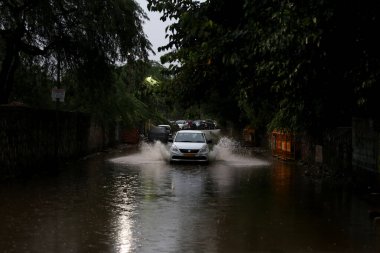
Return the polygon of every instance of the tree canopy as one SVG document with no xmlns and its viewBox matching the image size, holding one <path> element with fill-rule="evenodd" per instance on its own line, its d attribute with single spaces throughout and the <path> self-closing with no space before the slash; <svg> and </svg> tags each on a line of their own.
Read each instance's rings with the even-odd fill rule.
<svg viewBox="0 0 380 253">
<path fill-rule="evenodd" d="M 0 60 L 1 64 L 0 81 L 0 103 L 7 103 L 12 90 L 15 72 L 20 64 L 46 66 L 47 73 L 56 80 L 64 71 L 82 69 L 82 77 L 97 75 L 108 75 L 111 73 L 106 70 L 110 64 L 126 61 L 130 62 L 139 59 L 146 59 L 151 46 L 142 29 L 142 23 L 147 16 L 138 4 L 133 0 L 125 0 L 105 1 L 99 0 L 89 1 L 59 0 L 55 1 L 23 0 L 18 1 L 0 0 Z M 102 80 L 108 77 L 102 76 Z"/>
<path fill-rule="evenodd" d="M 192 103 L 204 103 L 229 120 L 249 123 L 256 127 L 283 128 L 316 132 L 328 127 L 350 124 L 351 118 L 354 114 L 376 115 L 374 110 L 378 104 L 374 94 L 378 94 L 379 54 L 378 39 L 374 35 L 380 21 L 378 4 L 353 0 L 342 2 L 317 0 L 307 1 L 240 0 L 234 1 L 221 0 L 191 1 L 148 0 L 150 10 L 162 12 L 162 19 L 174 19 L 174 23 L 167 28 L 169 43 L 160 49 L 169 51 L 161 59 L 163 63 L 172 62 L 171 70 L 177 77 L 175 84 L 177 96 L 185 98 L 187 106 Z"/>
</svg>

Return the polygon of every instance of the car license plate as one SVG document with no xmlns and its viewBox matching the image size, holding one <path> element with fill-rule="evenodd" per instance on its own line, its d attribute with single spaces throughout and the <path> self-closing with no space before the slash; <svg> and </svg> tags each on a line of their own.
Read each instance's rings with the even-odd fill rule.
<svg viewBox="0 0 380 253">
<path fill-rule="evenodd" d="M 184 156 L 189 157 L 191 157 L 195 156 L 195 155 L 191 153 L 188 153 L 184 154 Z"/>
</svg>

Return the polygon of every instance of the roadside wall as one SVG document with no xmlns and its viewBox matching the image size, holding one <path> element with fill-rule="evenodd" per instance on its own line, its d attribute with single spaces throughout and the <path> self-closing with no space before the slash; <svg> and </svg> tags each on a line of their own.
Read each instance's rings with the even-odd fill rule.
<svg viewBox="0 0 380 253">
<path fill-rule="evenodd" d="M 324 132 L 323 137 L 317 140 L 306 133 L 294 133 L 283 131 L 273 131 L 270 136 L 271 148 L 273 156 L 283 160 L 298 160 L 305 164 L 310 165 L 308 166 L 317 165 L 314 167 L 318 168 L 322 165 L 327 166 L 336 172 L 338 171 L 342 172 L 351 171 L 352 165 L 352 127 L 337 127 Z"/>
<path fill-rule="evenodd" d="M 380 152 L 379 148 L 380 140 L 380 121 L 371 119 L 353 118 L 352 140 L 353 146 L 353 154 L 352 163 L 354 169 L 362 169 L 374 172 L 380 172 Z"/>
<path fill-rule="evenodd" d="M 329 130 L 325 132 L 323 138 L 318 141 L 314 140 L 308 135 L 304 134 L 300 136 L 300 160 L 301 160 L 313 163 L 323 163 L 328 165 L 329 167 L 342 169 L 345 170 L 350 170 L 352 162 L 352 127 L 338 127 Z"/>
<path fill-rule="evenodd" d="M 342 171 L 350 171 L 352 167 L 352 127 L 338 127 L 326 132 L 323 140 L 322 155 L 323 162 L 334 168 L 338 168 Z M 315 151 L 318 152 L 318 146 Z M 318 159 L 318 156 L 315 157 Z"/>
<path fill-rule="evenodd" d="M 99 123 L 93 120 L 89 114 L 48 110 L 43 110 L 24 107 L 20 107 L 0 106 L 0 178 L 9 177 L 32 173 L 38 170 L 48 170 L 55 169 L 54 165 L 59 162 L 78 157 L 101 150 L 107 146 L 118 142 L 117 128 L 113 127 L 106 127 Z"/>
</svg>

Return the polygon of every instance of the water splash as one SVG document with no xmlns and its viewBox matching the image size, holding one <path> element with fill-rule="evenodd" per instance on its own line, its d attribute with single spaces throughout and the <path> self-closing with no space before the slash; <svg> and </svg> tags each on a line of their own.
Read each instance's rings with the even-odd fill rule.
<svg viewBox="0 0 380 253">
<path fill-rule="evenodd" d="M 221 137 L 211 149 L 209 158 L 211 162 L 224 162 L 234 166 L 264 166 L 269 164 L 268 162 L 254 157 L 250 149 L 241 146 L 239 142 L 233 139 L 226 137 Z M 113 159 L 110 161 L 117 163 L 137 165 L 146 164 L 151 164 L 168 163 L 170 154 L 169 152 L 170 144 L 164 144 L 158 141 L 153 143 L 148 143 L 142 142 L 139 147 L 140 152 Z"/>
<path fill-rule="evenodd" d="M 139 147 L 140 152 L 117 158 L 111 159 L 111 162 L 136 165 L 141 164 L 151 164 L 164 163 L 169 161 L 169 146 L 164 144 L 159 141 L 151 143 L 142 142 Z"/>
<path fill-rule="evenodd" d="M 264 166 L 269 165 L 269 162 L 256 158 L 254 156 L 251 149 L 244 147 L 237 141 L 233 139 L 226 137 L 221 137 L 216 145 L 215 145 L 210 153 L 210 161 L 222 161 L 226 162 L 231 165 L 238 166 Z"/>
</svg>

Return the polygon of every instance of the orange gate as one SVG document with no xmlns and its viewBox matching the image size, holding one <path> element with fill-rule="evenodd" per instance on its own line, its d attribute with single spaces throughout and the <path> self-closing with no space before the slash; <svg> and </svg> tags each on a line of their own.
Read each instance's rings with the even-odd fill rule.
<svg viewBox="0 0 380 253">
<path fill-rule="evenodd" d="M 296 140 L 296 134 L 291 132 L 279 130 L 276 130 L 271 132 L 271 143 L 272 155 L 281 159 L 286 160 L 296 160 L 298 151 L 298 144 Z"/>
</svg>

